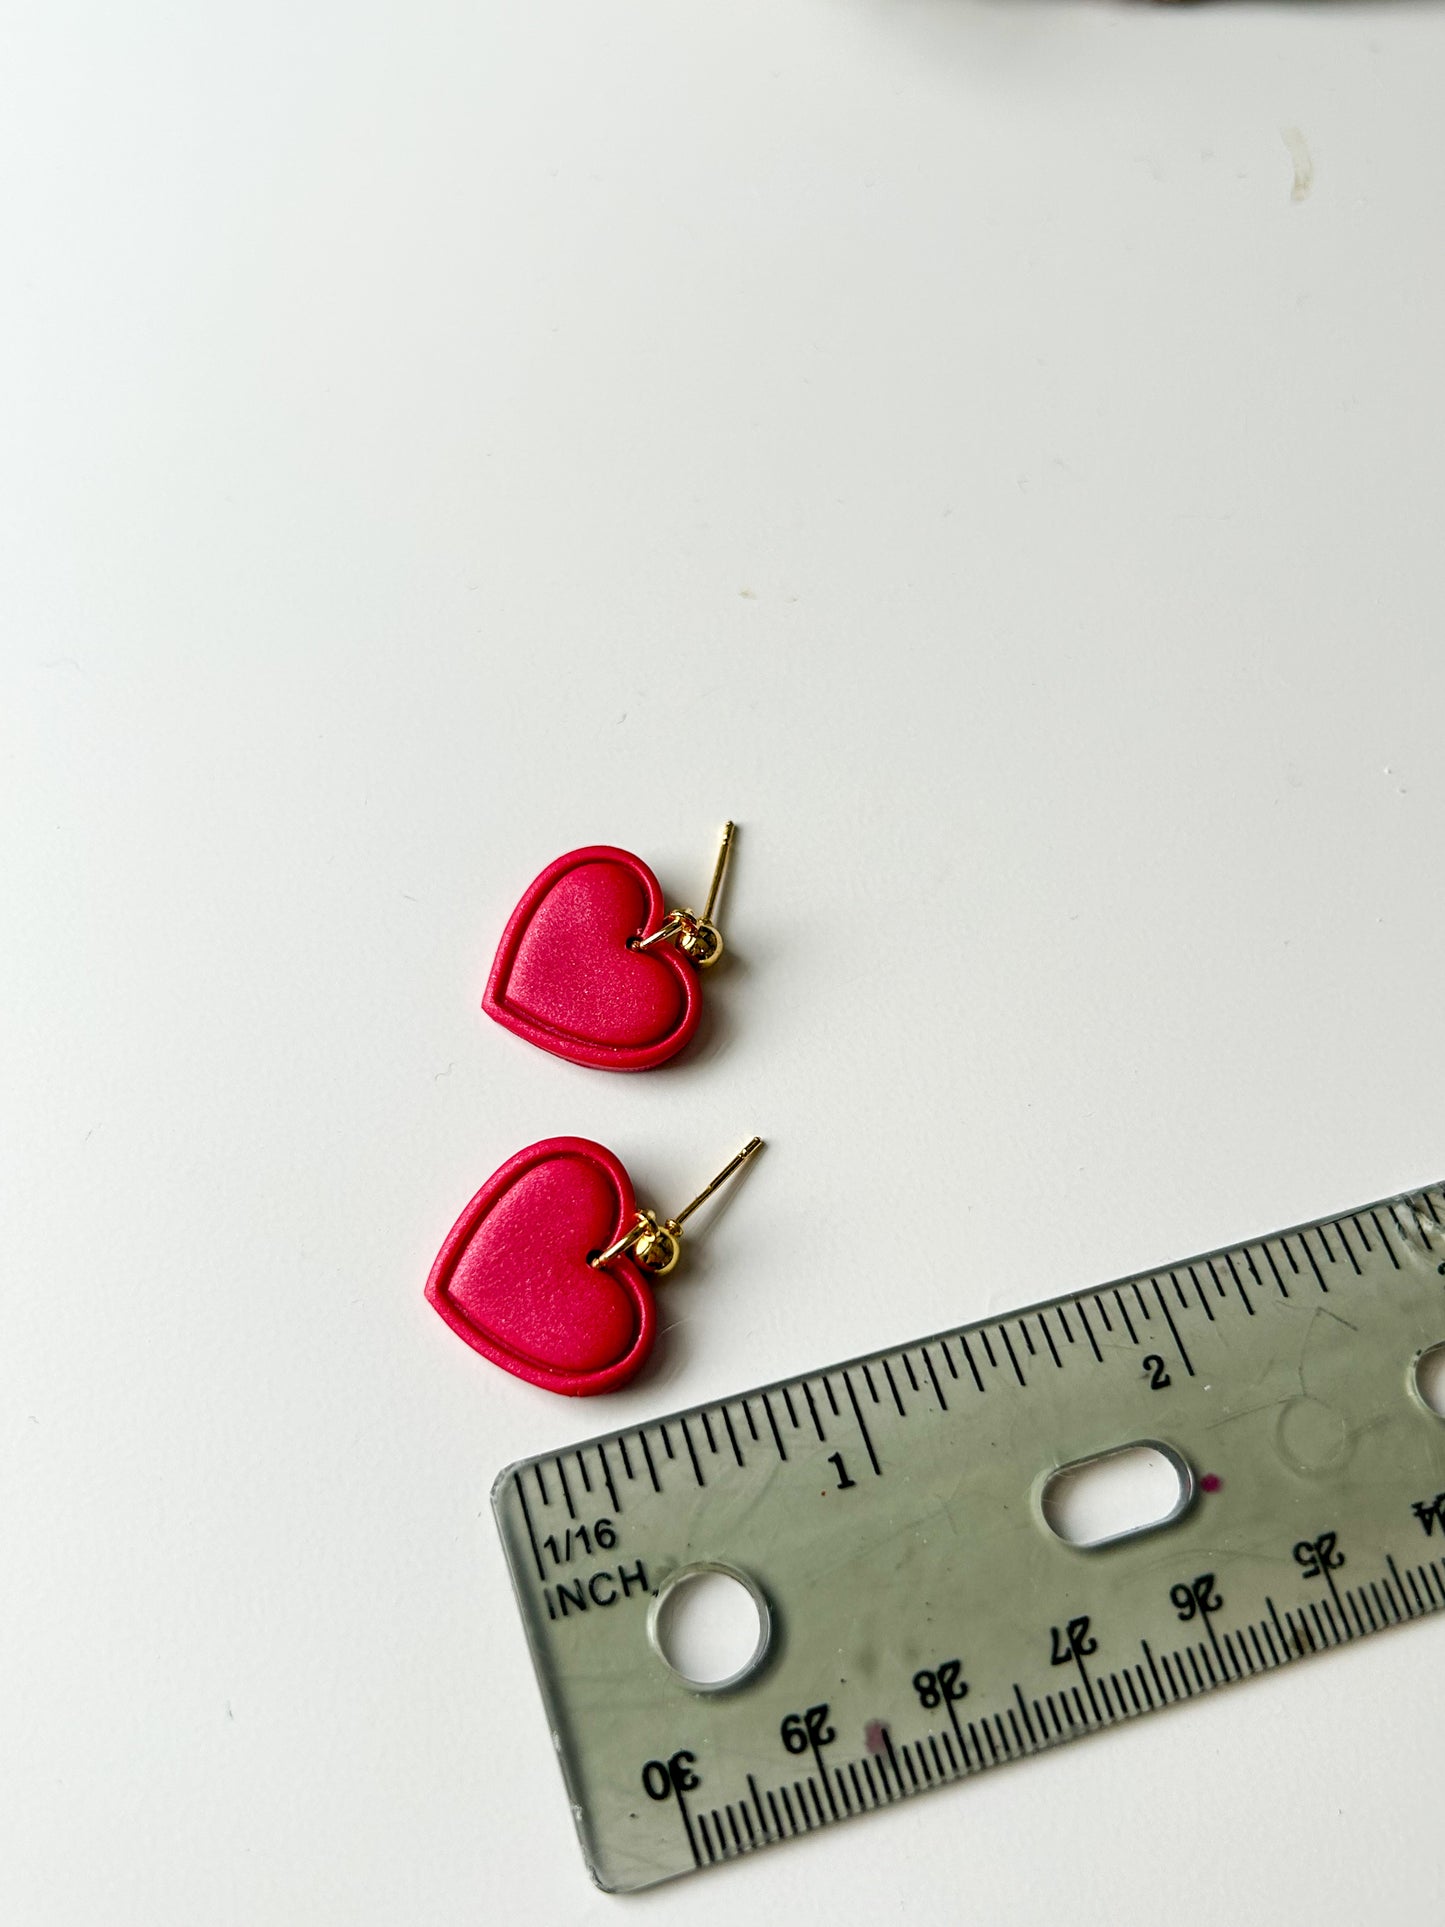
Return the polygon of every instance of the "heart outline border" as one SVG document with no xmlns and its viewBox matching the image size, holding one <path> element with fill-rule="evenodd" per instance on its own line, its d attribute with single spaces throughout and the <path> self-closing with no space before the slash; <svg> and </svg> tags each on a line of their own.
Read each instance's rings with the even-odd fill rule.
<svg viewBox="0 0 1445 1927">
<path fill-rule="evenodd" d="M 688 1044 L 701 1017 L 701 987 L 696 970 L 680 953 L 666 945 L 649 954 L 673 970 L 683 988 L 684 1006 L 679 1023 L 664 1038 L 644 1046 L 607 1045 L 576 1037 L 539 1021 L 508 1002 L 505 990 L 522 941 L 540 903 L 563 876 L 589 862 L 611 862 L 629 871 L 642 886 L 647 900 L 646 924 L 639 937 L 660 926 L 667 913 L 661 888 L 650 867 L 637 856 L 616 846 L 587 846 L 558 857 L 539 874 L 522 894 L 504 929 L 481 1000 L 482 1009 L 489 1017 L 531 1044 L 565 1060 L 600 1069 L 622 1072 L 646 1070 L 668 1061 Z"/>
<path fill-rule="evenodd" d="M 649 1280 L 624 1252 L 605 1269 L 631 1296 L 637 1315 L 637 1330 L 628 1352 L 608 1365 L 589 1372 L 550 1370 L 507 1350 L 466 1317 L 447 1290 L 458 1263 L 492 1208 L 528 1171 L 556 1156 L 580 1157 L 602 1169 L 617 1193 L 618 1213 L 610 1244 L 638 1215 L 631 1177 L 613 1153 L 596 1141 L 568 1136 L 543 1139 L 521 1150 L 494 1171 L 463 1209 L 439 1250 L 425 1285 L 425 1297 L 448 1325 L 471 1348 L 508 1373 L 542 1389 L 568 1396 L 588 1396 L 609 1391 L 629 1381 L 648 1359 L 656 1334 L 656 1304 Z"/>
</svg>

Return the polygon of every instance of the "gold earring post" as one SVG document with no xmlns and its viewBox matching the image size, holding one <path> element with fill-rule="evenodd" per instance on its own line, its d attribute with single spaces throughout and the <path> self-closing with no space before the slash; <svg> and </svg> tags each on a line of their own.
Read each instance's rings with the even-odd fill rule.
<svg viewBox="0 0 1445 1927">
<path fill-rule="evenodd" d="M 676 1229 L 704 1202 L 763 1146 L 761 1138 L 754 1136 L 732 1160 L 717 1174 L 693 1200 L 666 1222 L 669 1229 Z"/>
<path fill-rule="evenodd" d="M 610 1246 L 589 1260 L 593 1268 L 604 1268 L 617 1257 L 630 1250 L 636 1264 L 656 1276 L 664 1276 L 674 1268 L 680 1256 L 683 1222 L 761 1149 L 764 1141 L 755 1135 L 731 1161 L 685 1206 L 672 1218 L 661 1222 L 653 1211 L 640 1210 L 632 1225 Z"/>
<path fill-rule="evenodd" d="M 712 919 L 735 835 L 736 825 L 730 820 L 725 824 L 703 912 L 701 918 L 689 909 L 677 909 L 670 911 L 658 929 L 645 937 L 631 940 L 631 948 L 645 953 L 662 942 L 672 941 L 686 958 L 698 968 L 708 968 L 721 956 L 724 946 L 722 937 Z"/>
<path fill-rule="evenodd" d="M 714 909 L 723 879 L 736 829 L 735 823 L 729 819 L 724 825 L 722 837 L 702 915 L 702 922 L 712 923 Z"/>
</svg>

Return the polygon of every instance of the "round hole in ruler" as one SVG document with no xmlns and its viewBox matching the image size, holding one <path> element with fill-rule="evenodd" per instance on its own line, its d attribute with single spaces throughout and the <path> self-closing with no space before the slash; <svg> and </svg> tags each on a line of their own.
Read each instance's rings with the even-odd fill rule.
<svg viewBox="0 0 1445 1927">
<path fill-rule="evenodd" d="M 1416 1362 L 1414 1369 L 1414 1385 L 1421 1402 L 1435 1415 L 1445 1417 L 1445 1343 L 1426 1351 Z"/>
<path fill-rule="evenodd" d="M 1170 1524 L 1184 1513 L 1195 1495 L 1192 1469 L 1172 1448 L 1157 1441 L 1140 1441 L 1067 1464 L 1045 1476 L 1039 1493 L 1040 1509 L 1047 1526 L 1067 1544 L 1082 1549 L 1095 1549 Z"/>
<path fill-rule="evenodd" d="M 716 1692 L 732 1688 L 754 1672 L 766 1655 L 771 1638 L 771 1620 L 766 1600 L 754 1581 L 734 1568 L 717 1562 L 700 1562 L 681 1569 L 663 1584 L 653 1602 L 648 1617 L 648 1637 L 665 1664 L 695 1691 Z"/>
</svg>

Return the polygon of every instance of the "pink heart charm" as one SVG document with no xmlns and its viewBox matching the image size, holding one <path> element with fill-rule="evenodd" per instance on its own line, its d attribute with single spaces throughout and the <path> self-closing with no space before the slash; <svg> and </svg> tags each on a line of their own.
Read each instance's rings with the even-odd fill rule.
<svg viewBox="0 0 1445 1927">
<path fill-rule="evenodd" d="M 606 1148 L 587 1139 L 564 1137 L 541 1141 L 516 1154 L 491 1176 L 463 1211 L 441 1248 L 426 1284 L 426 1297 L 456 1333 L 490 1361 L 533 1384 L 568 1396 L 600 1393 L 625 1383 L 645 1362 L 655 1337 L 655 1304 L 649 1281 L 625 1253 L 598 1270 L 588 1258 L 610 1246 L 637 1217 L 633 1186 L 624 1168 Z"/>
<path fill-rule="evenodd" d="M 549 865 L 524 893 L 504 931 L 481 1003 L 488 1015 L 529 1042 L 573 1062 L 611 1070 L 644 1070 L 668 1060 L 690 1040 L 700 1016 L 700 986 L 695 968 L 668 942 L 644 953 L 628 946 L 659 928 L 667 913 L 656 877 L 637 856 L 611 846 L 593 846 L 566 854 Z"/>
</svg>

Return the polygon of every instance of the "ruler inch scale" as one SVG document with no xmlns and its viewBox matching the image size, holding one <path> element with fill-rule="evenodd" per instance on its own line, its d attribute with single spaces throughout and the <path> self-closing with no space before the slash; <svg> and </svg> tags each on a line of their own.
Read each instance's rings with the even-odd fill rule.
<svg viewBox="0 0 1445 1927">
<path fill-rule="evenodd" d="M 588 1869 L 603 1889 L 630 1892 L 801 1835 L 1445 1608 L 1445 1425 L 1416 1380 L 1420 1359 L 1445 1344 L 1445 1187 L 1434 1186 L 628 1428 L 509 1467 L 494 1484 L 493 1504 Z M 1047 1524 L 1042 1497 L 1058 1471 L 1140 1445 L 1158 1448 L 1180 1469 L 1180 1505 L 1161 1523 L 1091 1547 L 1069 1544 Z M 737 1574 L 764 1605 L 764 1648 L 734 1684 L 700 1689 L 665 1662 L 655 1631 L 659 1602 L 683 1576 L 712 1567 Z"/>
</svg>

